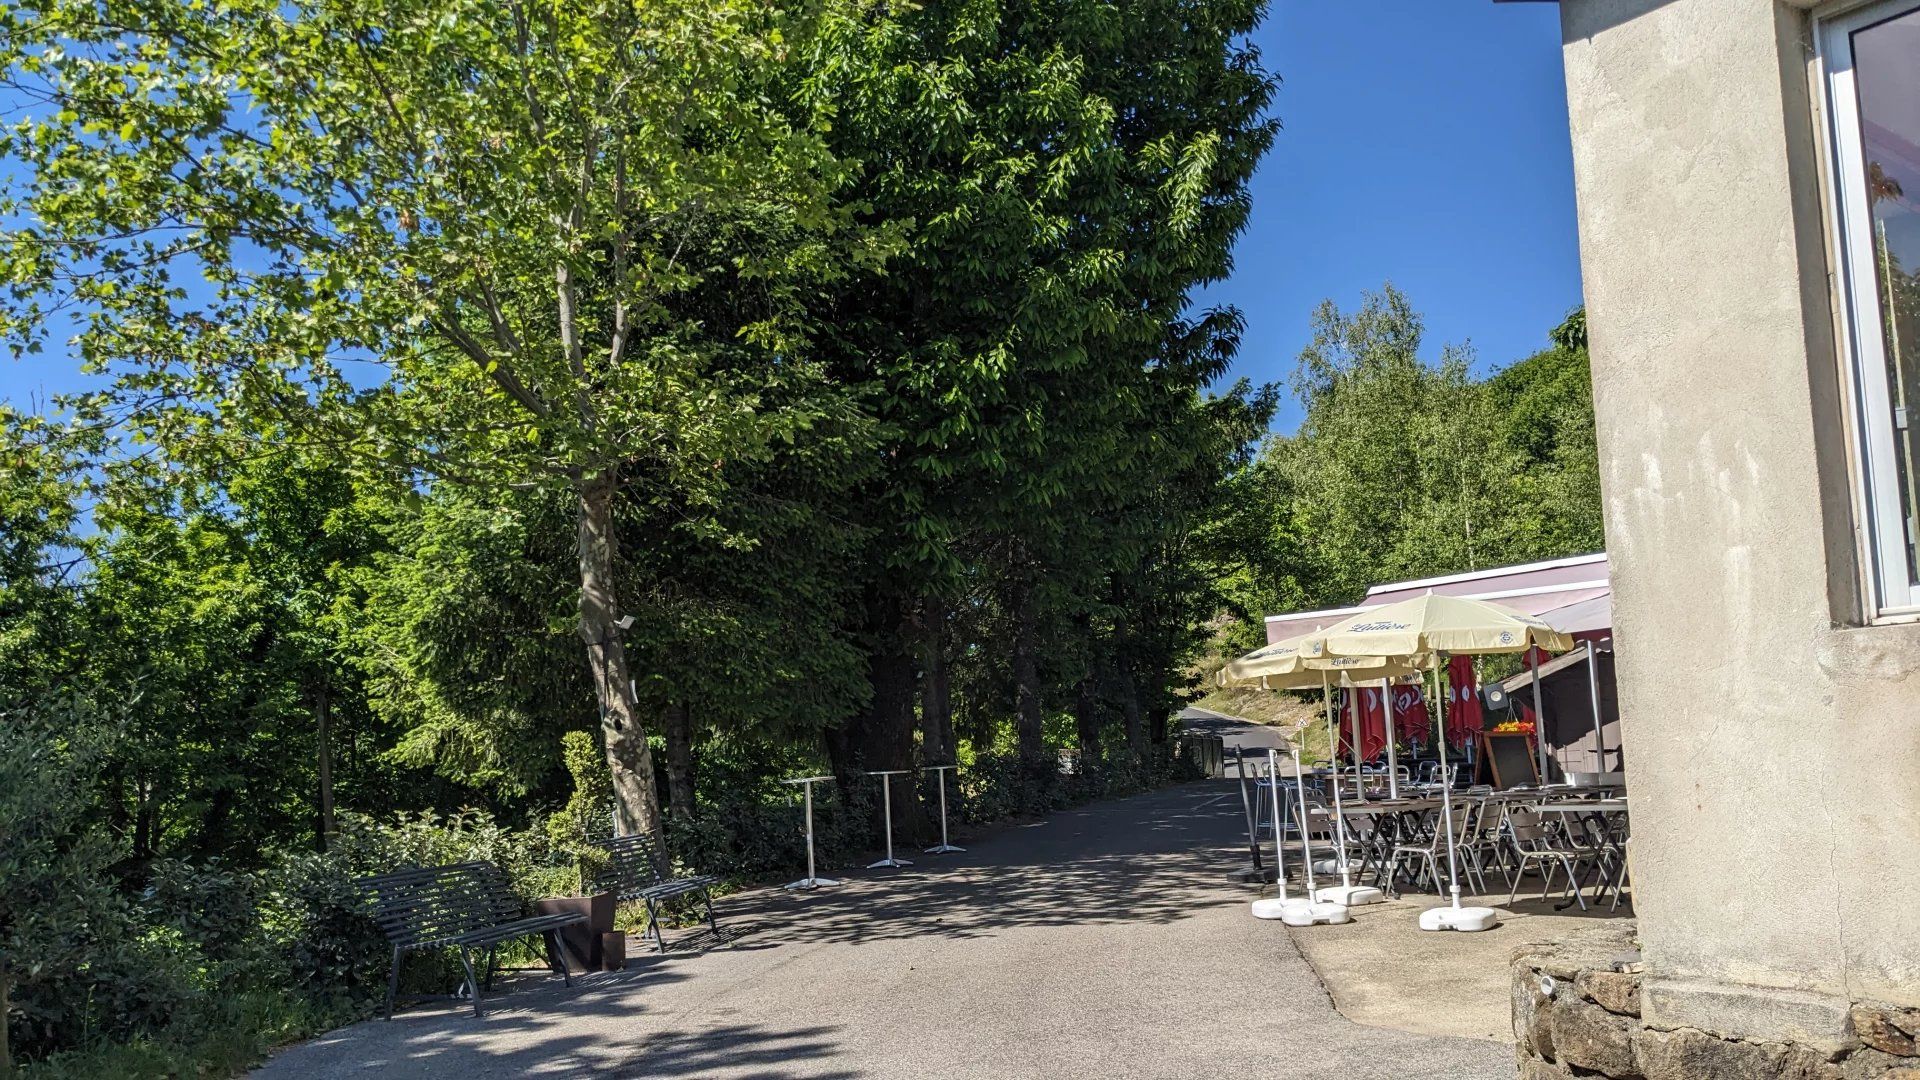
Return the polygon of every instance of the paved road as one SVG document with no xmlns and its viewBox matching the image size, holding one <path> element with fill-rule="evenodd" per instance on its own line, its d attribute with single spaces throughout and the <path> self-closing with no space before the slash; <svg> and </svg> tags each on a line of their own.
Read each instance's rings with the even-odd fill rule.
<svg viewBox="0 0 1920 1080">
<path fill-rule="evenodd" d="M 1189 707 L 1181 712 L 1182 730 L 1219 735 L 1223 738 L 1228 777 L 1237 777 L 1238 750 L 1244 750 L 1250 776 L 1264 769 L 1266 751 L 1271 748 L 1285 754 L 1289 744 L 1282 733 L 1274 727 L 1252 723 L 1233 716 L 1198 708 Z"/>
<path fill-rule="evenodd" d="M 965 855 L 925 856 L 910 870 L 853 874 L 842 887 L 799 896 L 766 889 L 721 903 L 723 939 L 636 961 L 625 972 L 581 978 L 572 990 L 534 978 L 493 999 L 483 1020 L 451 1006 L 421 1006 L 388 1023 L 372 1020 L 283 1052 L 258 1072 L 264 1078 L 413 1077 L 457 1080 L 517 1076 L 836 1078 L 1339 1077 L 1343 1080 L 1512 1077 L 1511 1049 L 1496 1044 L 1364 1028 L 1340 1017 L 1283 928 L 1245 915 L 1246 887 L 1227 883 L 1223 871 L 1243 859 L 1241 806 L 1234 783 L 1214 781 L 1074 810 L 974 839 Z"/>
</svg>

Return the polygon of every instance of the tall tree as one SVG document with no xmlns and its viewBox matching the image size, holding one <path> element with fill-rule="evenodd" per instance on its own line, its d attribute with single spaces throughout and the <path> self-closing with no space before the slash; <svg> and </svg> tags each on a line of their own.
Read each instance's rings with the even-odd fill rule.
<svg viewBox="0 0 1920 1080">
<path fill-rule="evenodd" d="M 832 105 L 795 108 L 776 75 L 832 4 L 796 16 L 744 0 L 597 1 L 561 7 L 459 0 L 255 1 L 187 6 L 168 0 L 34 0 L 0 9 L 0 67 L 24 114 L 0 136 L 0 155 L 18 178 L 0 205 L 10 222 L 0 332 L 21 353 L 77 322 L 77 352 L 114 387 L 79 408 L 89 419 L 124 418 L 180 455 L 243 456 L 262 417 L 366 466 L 399 472 L 408 482 L 558 489 L 575 503 L 578 617 L 624 829 L 657 830 L 660 817 L 647 738 L 622 638 L 617 507 L 627 487 L 673 491 L 695 508 L 719 500 L 717 463 L 753 455 L 806 419 L 759 409 L 760 386 L 811 378 L 794 351 L 805 328 L 795 287 L 885 254 L 884 235 L 855 226 L 854 207 L 831 199 L 844 173 L 822 146 Z M 687 297 L 701 289 L 726 289 L 735 302 L 721 323 L 689 317 Z"/>
<path fill-rule="evenodd" d="M 884 467 L 864 489 L 860 519 L 873 524 L 866 625 L 873 704 L 831 743 L 840 774 L 911 764 L 915 654 L 899 644 L 909 633 L 938 648 L 918 620 L 964 603 L 985 604 L 1007 617 L 968 617 L 965 626 L 995 631 L 993 640 L 951 641 L 960 653 L 1011 671 L 1003 708 L 1015 718 L 1019 752 L 1033 770 L 1047 763 L 1042 727 L 1053 703 L 1046 674 L 1050 627 L 1075 624 L 1067 598 L 1091 581 L 1068 543 L 1081 493 L 1125 482 L 1112 467 L 1167 332 L 1193 286 L 1225 274 L 1231 242 L 1246 220 L 1246 182 L 1275 129 L 1263 112 L 1273 87 L 1244 38 L 1265 10 L 1259 1 L 1198 5 L 1177 0 L 1054 4 L 996 0 L 904 7 L 877 24 L 848 20 L 833 37 L 839 48 L 820 77 L 844 117 L 832 136 L 841 158 L 860 164 L 850 190 L 886 220 L 908 225 L 905 247 L 882 278 L 854 280 L 836 296 L 821 345 L 846 383 L 868 388 L 880 425 Z M 930 661 L 937 729 L 950 657 Z"/>
</svg>

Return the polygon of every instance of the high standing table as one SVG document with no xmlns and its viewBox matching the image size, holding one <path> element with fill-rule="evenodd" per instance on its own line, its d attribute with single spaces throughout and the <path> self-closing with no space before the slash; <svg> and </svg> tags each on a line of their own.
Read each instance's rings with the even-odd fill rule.
<svg viewBox="0 0 1920 1080">
<path fill-rule="evenodd" d="M 911 861 L 895 858 L 893 851 L 893 840 L 891 827 L 890 776 L 906 774 L 909 770 L 869 770 L 867 775 L 878 776 L 883 780 L 883 802 L 886 839 L 886 856 L 881 860 L 869 864 L 867 868 L 896 867 L 911 866 Z"/>
<path fill-rule="evenodd" d="M 807 876 L 784 887 L 790 890 L 809 890 L 823 886 L 841 885 L 840 880 L 816 877 L 815 869 L 814 831 L 812 813 L 813 802 L 812 791 L 815 783 L 832 779 L 832 776 L 823 775 L 789 779 L 782 782 L 803 786 L 804 793 L 806 833 Z"/>
<path fill-rule="evenodd" d="M 947 772 L 956 769 L 958 765 L 949 764 L 943 765 L 924 766 L 922 771 L 936 771 L 939 791 L 940 823 L 941 831 L 940 844 L 925 849 L 925 853 L 938 853 L 965 852 L 964 848 L 949 844 L 948 837 L 947 811 L 945 792 L 945 776 Z"/>
</svg>

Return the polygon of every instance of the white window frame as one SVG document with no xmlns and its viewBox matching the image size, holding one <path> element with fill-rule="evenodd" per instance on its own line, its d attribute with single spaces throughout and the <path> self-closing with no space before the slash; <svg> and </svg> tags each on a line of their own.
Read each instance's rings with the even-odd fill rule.
<svg viewBox="0 0 1920 1080">
<path fill-rule="evenodd" d="M 1908 567 L 1893 411 L 1874 256 L 1871 210 L 1868 200 L 1851 36 L 1856 31 L 1920 9 L 1920 0 L 1881 0 L 1820 19 L 1816 40 L 1829 128 L 1833 236 L 1847 374 L 1856 421 L 1852 435 L 1859 470 L 1858 507 L 1866 532 L 1866 614 L 1871 621 L 1911 621 L 1920 615 L 1920 587 Z"/>
</svg>

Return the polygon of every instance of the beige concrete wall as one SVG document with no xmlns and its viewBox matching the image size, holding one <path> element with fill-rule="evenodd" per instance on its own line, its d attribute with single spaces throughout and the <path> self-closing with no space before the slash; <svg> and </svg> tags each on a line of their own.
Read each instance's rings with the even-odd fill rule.
<svg viewBox="0 0 1920 1080">
<path fill-rule="evenodd" d="M 1613 584 L 1619 687 L 1634 809 L 1633 876 L 1649 974 L 1671 986 L 1648 1001 L 1676 1021 L 1745 1025 L 1764 1035 L 1834 1022 L 1836 1000 L 1871 998 L 1920 1005 L 1920 626 L 1842 627 L 1857 620 L 1855 548 L 1823 219 L 1809 12 L 1769 0 L 1563 0 L 1564 51 Z M 1790 993 L 1743 995 L 1741 985 Z"/>
</svg>

